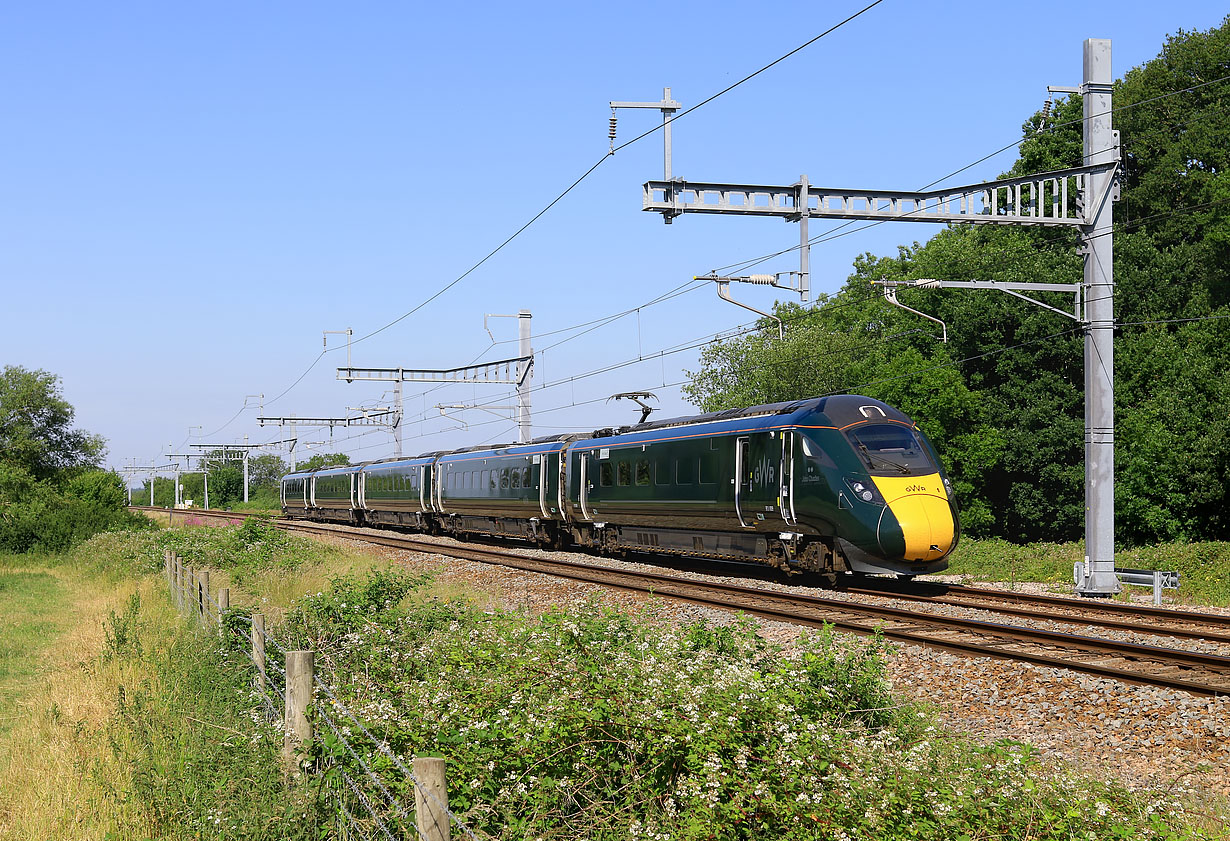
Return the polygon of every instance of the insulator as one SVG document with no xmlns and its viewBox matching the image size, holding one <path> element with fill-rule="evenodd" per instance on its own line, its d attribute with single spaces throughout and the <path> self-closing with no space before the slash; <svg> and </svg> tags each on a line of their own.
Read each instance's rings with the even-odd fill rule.
<svg viewBox="0 0 1230 841">
<path fill-rule="evenodd" d="M 609 119 L 609 128 L 608 133 L 609 139 L 614 140 L 616 137 L 617 117 L 613 115 Z"/>
<path fill-rule="evenodd" d="M 914 285 L 919 288 L 941 288 L 941 281 L 937 279 L 917 279 Z"/>
<path fill-rule="evenodd" d="M 776 275 L 770 274 L 754 274 L 747 277 L 745 282 L 753 284 L 766 285 L 771 285 L 775 283 L 776 279 Z"/>
<path fill-rule="evenodd" d="M 1036 132 L 1042 132 L 1046 127 L 1050 114 L 1053 103 L 1053 99 L 1047 99 L 1044 103 L 1039 124 Z"/>
</svg>

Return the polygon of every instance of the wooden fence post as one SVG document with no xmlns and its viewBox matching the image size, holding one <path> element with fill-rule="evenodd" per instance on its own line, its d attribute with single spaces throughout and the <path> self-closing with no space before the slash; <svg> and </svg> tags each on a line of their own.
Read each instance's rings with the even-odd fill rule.
<svg viewBox="0 0 1230 841">
<path fill-rule="evenodd" d="M 224 637 L 225 633 L 224 624 L 224 615 L 230 610 L 230 592 L 229 588 L 220 588 L 218 591 L 218 608 L 217 623 L 220 637 Z"/>
<path fill-rule="evenodd" d="M 182 612 L 182 563 L 178 554 L 173 552 L 172 557 L 173 592 L 174 602 L 177 610 Z"/>
<path fill-rule="evenodd" d="M 284 760 L 293 765 L 296 751 L 312 738 L 312 726 L 306 714 L 307 708 L 311 702 L 314 679 L 314 651 L 292 651 L 286 653 L 285 720 L 286 730 L 283 751 Z"/>
<path fill-rule="evenodd" d="M 263 694 L 267 689 L 264 623 L 265 618 L 263 614 L 255 613 L 251 616 L 252 624 L 252 634 L 251 639 L 253 660 L 257 670 L 257 679 L 258 687 Z"/>
<path fill-rule="evenodd" d="M 195 571 L 191 565 L 184 564 L 184 611 L 189 617 L 195 609 L 197 588 Z"/>
<path fill-rule="evenodd" d="M 421 841 L 450 841 L 450 823 L 447 807 L 447 788 L 445 776 L 445 759 L 436 757 L 416 757 L 413 761 L 413 770 L 417 783 L 415 787 L 415 821 Z"/>
<path fill-rule="evenodd" d="M 212 611 L 209 608 L 209 598 L 210 574 L 208 569 L 204 569 L 200 572 L 199 585 L 198 618 L 202 625 L 208 625 Z"/>
</svg>

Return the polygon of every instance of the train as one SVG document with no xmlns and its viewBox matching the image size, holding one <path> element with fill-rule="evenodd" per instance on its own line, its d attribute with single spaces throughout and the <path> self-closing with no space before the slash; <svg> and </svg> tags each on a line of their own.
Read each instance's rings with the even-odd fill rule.
<svg viewBox="0 0 1230 841">
<path fill-rule="evenodd" d="M 282 511 L 288 517 L 443 534 L 461 538 L 510 538 L 548 549 L 584 550 L 621 557 L 646 553 L 750 563 L 818 575 L 831 586 L 842 573 L 894 575 L 905 578 L 942 571 L 959 540 L 960 528 L 953 487 L 932 444 L 908 416 L 884 402 L 859 395 L 833 395 L 534 439 L 531 443 L 474 447 L 291 473 L 281 479 Z"/>
</svg>

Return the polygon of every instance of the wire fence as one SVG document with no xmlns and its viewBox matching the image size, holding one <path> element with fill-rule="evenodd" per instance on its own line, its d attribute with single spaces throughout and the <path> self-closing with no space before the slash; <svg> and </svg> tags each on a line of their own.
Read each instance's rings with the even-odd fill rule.
<svg viewBox="0 0 1230 841">
<path fill-rule="evenodd" d="M 194 570 L 172 551 L 166 551 L 166 575 L 172 598 L 180 610 L 202 626 L 214 629 L 230 649 L 242 652 L 253 670 L 253 686 L 268 724 L 284 734 L 283 757 L 296 769 L 323 775 L 335 810 L 334 818 L 343 839 L 355 839 L 444 841 L 454 827 L 471 840 L 479 838 L 448 805 L 443 759 L 415 758 L 413 770 L 383 739 L 377 737 L 315 672 L 314 653 L 289 650 L 265 629 L 263 614 L 231 611 L 229 589 L 223 587 L 211 596 L 208 570 Z M 327 729 L 338 749 L 355 763 L 349 769 L 331 757 L 310 759 L 302 748 L 313 739 L 313 724 L 307 713 L 311 704 L 314 718 Z M 398 787 L 372 768 L 373 750 L 388 760 L 409 784 L 415 803 L 407 804 L 391 789 Z M 368 743 L 358 749 L 351 743 L 357 731 Z"/>
</svg>

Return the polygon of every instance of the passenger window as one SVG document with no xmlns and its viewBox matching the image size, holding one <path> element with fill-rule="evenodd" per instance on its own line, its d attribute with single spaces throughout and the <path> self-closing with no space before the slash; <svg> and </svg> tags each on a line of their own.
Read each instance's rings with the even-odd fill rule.
<svg viewBox="0 0 1230 841">
<path fill-rule="evenodd" d="M 650 462 L 646 459 L 641 459 L 636 462 L 636 470 L 635 477 L 637 486 L 648 486 L 650 483 Z"/>
<path fill-rule="evenodd" d="M 655 479 L 657 485 L 667 485 L 671 484 L 671 463 L 668 461 L 657 461 L 655 464 Z"/>
<path fill-rule="evenodd" d="M 609 461 L 598 462 L 598 481 L 604 488 L 608 488 L 615 483 L 615 470 Z"/>
<path fill-rule="evenodd" d="M 695 472 L 695 460 L 691 459 L 680 459 L 675 462 L 675 478 L 676 484 L 683 485 L 689 485 L 693 483 Z"/>
<path fill-rule="evenodd" d="M 500 470 L 500 489 L 508 489 L 510 481 L 509 478 L 509 470 L 506 468 Z"/>
<path fill-rule="evenodd" d="M 526 466 L 523 470 L 523 476 L 522 483 L 523 487 L 528 488 L 532 487 L 532 469 Z"/>
<path fill-rule="evenodd" d="M 714 456 L 710 455 L 699 459 L 698 470 L 699 485 L 717 484 L 717 472 L 715 463 L 716 459 Z"/>
<path fill-rule="evenodd" d="M 621 486 L 627 486 L 632 484 L 632 468 L 630 463 L 626 461 L 620 461 L 618 464 L 617 476 L 618 474 L 618 484 Z"/>
<path fill-rule="evenodd" d="M 519 489 L 521 486 L 521 472 L 518 468 L 511 471 L 511 489 Z"/>
</svg>

